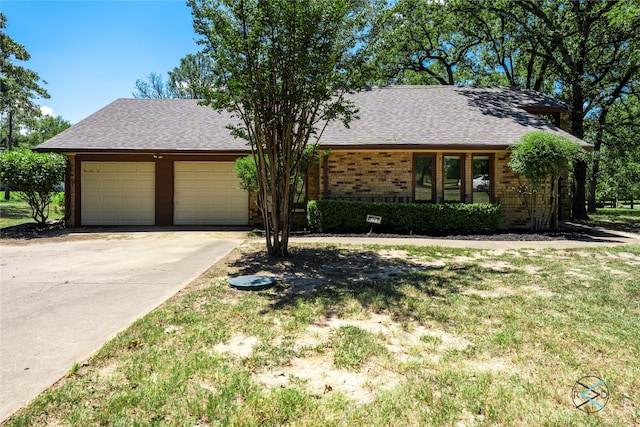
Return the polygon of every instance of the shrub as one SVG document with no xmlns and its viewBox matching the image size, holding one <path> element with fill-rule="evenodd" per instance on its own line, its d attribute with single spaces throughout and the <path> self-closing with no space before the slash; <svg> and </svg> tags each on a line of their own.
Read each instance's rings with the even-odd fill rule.
<svg viewBox="0 0 640 427">
<path fill-rule="evenodd" d="M 54 212 L 63 216 L 64 216 L 65 212 L 65 193 L 63 192 L 58 192 L 53 194 L 52 198 L 52 202 L 51 202 L 54 207 Z"/>
<path fill-rule="evenodd" d="M 510 146 L 511 152 L 509 166 L 512 170 L 529 180 L 529 185 L 520 185 L 518 191 L 528 209 L 533 231 L 537 231 L 547 228 L 555 217 L 558 200 L 558 180 L 562 172 L 567 169 L 569 163 L 579 158 L 583 150 L 579 144 L 564 137 L 543 131 L 535 131 L 525 135 L 514 145 Z M 547 204 L 551 197 L 551 205 Z"/>
<path fill-rule="evenodd" d="M 489 233 L 494 232 L 502 226 L 503 212 L 499 205 L 487 204 L 431 204 L 363 202 L 332 200 L 318 200 L 309 202 L 307 211 L 309 227 L 314 231 L 331 232 L 368 232 L 372 225 L 365 222 L 368 214 L 382 216 L 382 224 L 373 226 L 377 232 L 386 232 L 404 234 L 418 234 L 433 235 Z"/>
<path fill-rule="evenodd" d="M 27 150 L 15 150 L 0 153 L 0 180 L 13 190 L 18 192 L 23 199 L 28 203 L 31 209 L 33 219 L 40 224 L 45 224 L 49 215 L 49 207 L 55 194 L 54 187 L 63 181 L 67 165 L 65 157 L 59 154 L 51 153 L 38 153 Z"/>
</svg>

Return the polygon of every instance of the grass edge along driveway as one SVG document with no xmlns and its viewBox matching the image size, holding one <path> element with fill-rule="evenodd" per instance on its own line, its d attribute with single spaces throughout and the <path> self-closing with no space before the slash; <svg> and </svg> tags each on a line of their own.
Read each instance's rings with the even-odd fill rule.
<svg viewBox="0 0 640 427">
<path fill-rule="evenodd" d="M 418 425 L 604 425 L 621 426 L 640 425 L 640 289 L 637 273 L 640 262 L 640 245 L 574 250 L 519 250 L 497 251 L 415 247 L 303 245 L 294 247 L 294 258 L 268 261 L 256 243 L 246 243 L 168 302 L 121 333 L 85 363 L 74 365 L 68 376 L 9 421 L 6 425 L 262 425 L 347 426 Z M 590 415 L 574 407 L 572 387 L 584 375 L 595 375 L 605 380 L 611 395 L 604 409 Z M 265 292 L 246 293 L 228 288 L 229 276 L 255 273 L 277 275 L 280 285 Z"/>
</svg>

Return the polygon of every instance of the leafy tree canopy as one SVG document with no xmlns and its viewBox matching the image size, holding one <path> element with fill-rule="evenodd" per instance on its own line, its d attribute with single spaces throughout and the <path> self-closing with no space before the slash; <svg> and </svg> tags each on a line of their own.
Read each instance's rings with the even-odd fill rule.
<svg viewBox="0 0 640 427">
<path fill-rule="evenodd" d="M 32 148 L 40 144 L 61 132 L 70 127 L 71 123 L 60 116 L 53 116 L 43 115 L 29 121 L 22 129 L 21 133 L 14 136 L 14 146 L 21 148 Z M 1 129 L 0 136 L 6 134 L 6 129 Z"/>
<path fill-rule="evenodd" d="M 132 93 L 135 98 L 160 99 L 174 98 L 189 99 L 203 99 L 205 88 L 211 88 L 213 84 L 213 64 L 210 57 L 202 52 L 194 54 L 190 54 L 181 59 L 179 66 L 168 72 L 168 79 L 165 81 L 161 75 L 154 72 L 150 73 L 146 80 L 142 79 L 138 79 L 135 84 L 135 89 Z"/>
<path fill-rule="evenodd" d="M 213 65 L 213 85 L 204 90 L 206 103 L 216 109 L 230 111 L 239 122 L 230 126 L 233 134 L 246 140 L 252 149 L 258 172 L 258 202 L 266 232 L 268 253 L 273 256 L 287 256 L 296 184 L 303 173 L 306 146 L 317 143 L 327 122 L 338 120 L 347 125 L 357 112 L 345 94 L 361 87 L 363 82 L 362 35 L 368 27 L 368 1 L 275 0 L 271 1 L 190 0 L 194 18 L 194 27 Z"/>
<path fill-rule="evenodd" d="M 33 71 L 16 64 L 17 61 L 29 61 L 30 56 L 24 46 L 16 42 L 6 34 L 7 23 L 6 16 L 0 12 L 0 118 L 6 129 L 6 140 L 4 144 L 10 151 L 13 147 L 13 133 L 18 126 L 25 123 L 32 118 L 40 116 L 40 110 L 35 101 L 40 98 L 49 98 L 49 94 L 40 84 L 40 78 L 37 73 Z"/>
<path fill-rule="evenodd" d="M 562 171 L 566 168 L 571 161 L 579 158 L 583 150 L 579 144 L 564 137 L 543 131 L 536 131 L 527 134 L 521 138 L 519 142 L 511 147 L 511 152 L 509 166 L 514 171 L 535 183 L 541 183 L 550 178 L 559 176 Z"/>
</svg>

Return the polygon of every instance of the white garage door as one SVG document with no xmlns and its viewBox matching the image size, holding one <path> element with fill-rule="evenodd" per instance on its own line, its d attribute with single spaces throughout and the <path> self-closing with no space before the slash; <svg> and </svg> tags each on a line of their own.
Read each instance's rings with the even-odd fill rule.
<svg viewBox="0 0 640 427">
<path fill-rule="evenodd" d="M 155 221 L 155 164 L 151 162 L 82 162 L 81 188 L 82 202 L 82 225 L 153 225 Z"/>
<path fill-rule="evenodd" d="M 179 225 L 248 225 L 248 192 L 239 188 L 239 180 L 233 172 L 234 162 L 174 162 L 174 224 Z"/>
</svg>

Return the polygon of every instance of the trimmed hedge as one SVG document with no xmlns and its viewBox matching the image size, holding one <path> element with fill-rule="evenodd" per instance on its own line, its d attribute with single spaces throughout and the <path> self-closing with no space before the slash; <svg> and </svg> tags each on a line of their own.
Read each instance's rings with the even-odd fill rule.
<svg viewBox="0 0 640 427">
<path fill-rule="evenodd" d="M 431 235 L 464 234 L 474 234 L 493 233 L 501 227 L 503 219 L 503 212 L 500 205 L 490 204 L 468 204 L 456 203 L 434 204 L 365 202 L 333 200 L 317 200 L 308 202 L 307 216 L 309 226 L 312 230 L 331 233 L 350 232 L 358 233 L 367 232 L 371 229 L 371 224 L 366 223 L 367 214 L 382 216 L 382 225 L 374 225 L 374 231 L 380 233 L 416 234 Z"/>
</svg>

